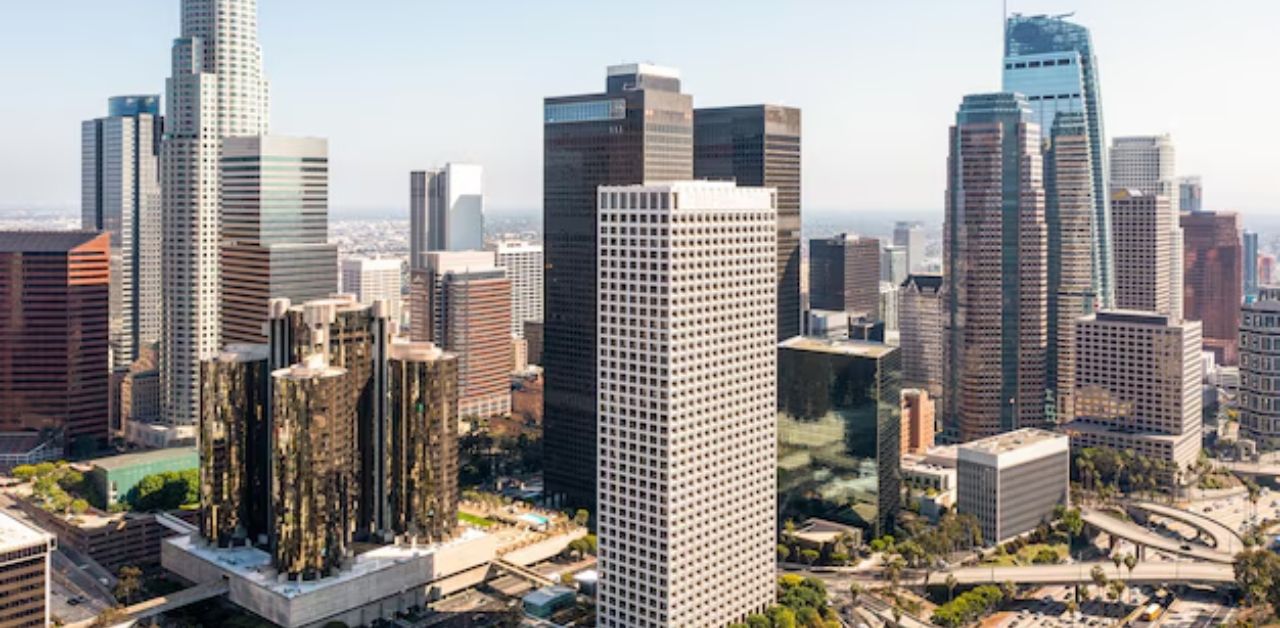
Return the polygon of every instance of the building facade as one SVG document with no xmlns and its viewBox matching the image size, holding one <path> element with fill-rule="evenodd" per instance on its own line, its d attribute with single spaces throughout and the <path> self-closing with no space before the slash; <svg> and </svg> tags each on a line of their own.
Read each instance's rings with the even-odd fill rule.
<svg viewBox="0 0 1280 628">
<path fill-rule="evenodd" d="M 337 245 L 328 243 L 328 157 L 326 139 L 264 136 L 228 138 L 222 143 L 221 194 L 221 326 L 224 343 L 265 343 L 269 301 L 282 298 L 297 302 L 326 298 L 338 291 Z"/>
<path fill-rule="evenodd" d="M 457 356 L 426 343 L 398 342 L 391 345 L 387 379 L 390 402 L 386 417 L 385 454 L 386 466 L 381 484 L 386 496 L 378 502 L 388 511 L 383 515 L 389 533 L 408 536 L 420 542 L 435 542 L 452 538 L 458 526 L 458 456 L 459 380 Z"/>
<path fill-rule="evenodd" d="M 901 286 L 899 292 L 899 342 L 901 357 L 903 387 L 926 390 L 935 400 L 942 396 L 944 323 L 943 277 L 939 275 L 911 274 Z"/>
<path fill-rule="evenodd" d="M 1183 233 L 1179 217 L 1180 188 L 1176 172 L 1176 149 L 1171 137 L 1167 135 L 1118 137 L 1113 139 L 1110 156 L 1111 170 L 1110 183 L 1114 202 L 1122 191 L 1132 197 L 1134 190 L 1143 196 L 1156 196 L 1161 198 L 1160 205 L 1170 215 L 1159 219 L 1159 228 L 1169 230 L 1169 248 L 1160 248 L 1161 255 L 1168 257 L 1168 261 L 1154 259 L 1154 265 L 1168 266 L 1168 274 L 1170 302 L 1169 309 L 1157 311 L 1180 317 L 1183 310 Z M 1136 234 L 1129 232 L 1128 237 L 1165 239 L 1163 234 Z M 1151 311 L 1147 306 L 1137 307 L 1116 302 L 1116 309 L 1137 309 Z M 1128 266 L 1124 272 L 1131 275 L 1134 271 L 1132 254 Z M 1121 229 L 1117 225 L 1113 230 L 1113 237 L 1119 237 Z M 1144 259 L 1139 263 L 1152 266 L 1153 260 Z M 1117 266 L 1117 276 L 1122 272 Z"/>
<path fill-rule="evenodd" d="M 926 245 L 923 224 L 918 222 L 896 222 L 894 228 L 893 245 L 902 248 L 905 252 L 907 270 L 908 274 L 924 273 L 926 269 L 925 249 Z"/>
<path fill-rule="evenodd" d="M 1243 250 L 1239 215 L 1231 212 L 1192 212 L 1182 214 L 1181 222 L 1185 240 L 1184 287 L 1184 315 L 1186 319 L 1203 321 L 1204 348 L 1214 353 L 1218 364 L 1232 366 L 1238 364 L 1237 345 L 1243 296 Z"/>
<path fill-rule="evenodd" d="M 68 452 L 84 455 L 106 444 L 109 436 L 109 354 L 110 234 L 84 231 L 59 232 L 0 232 L 0 333 L 0 432 L 43 432 L 60 436 Z"/>
<path fill-rule="evenodd" d="M 944 243 L 944 275 L 945 320 L 942 403 L 945 427 L 964 441 L 1046 423 L 1047 277 L 1047 233 L 1039 131 L 1027 102 L 1018 94 L 1002 93 L 966 96 L 951 131 Z"/>
<path fill-rule="evenodd" d="M 109 100 L 107 116 L 82 123 L 82 229 L 110 232 L 112 275 L 110 302 L 110 332 L 113 369 L 123 369 L 139 357 L 144 347 L 159 340 L 161 305 L 160 261 L 161 257 L 161 223 L 159 158 L 163 127 L 159 95 L 113 97 Z"/>
<path fill-rule="evenodd" d="M 544 235 L 546 278 L 543 365 L 545 372 L 546 419 L 544 436 L 546 493 L 553 501 L 586 506 L 594 512 L 595 484 L 591 470 L 596 467 L 597 392 L 595 363 L 597 335 L 596 280 L 597 188 L 602 185 L 640 184 L 646 181 L 685 181 L 693 176 L 693 112 L 691 96 L 681 93 L 678 71 L 644 64 L 613 66 L 608 69 L 605 92 L 549 98 L 544 101 Z"/>
<path fill-rule="evenodd" d="M 214 359 L 202 362 L 200 432 L 197 440 L 200 459 L 200 532 L 205 539 L 221 548 L 242 545 L 246 542 L 265 544 L 273 529 L 269 516 L 270 474 L 269 464 L 270 422 L 268 347 L 261 345 L 231 345 Z"/>
<path fill-rule="evenodd" d="M 1241 437 L 1254 440 L 1261 450 L 1274 450 L 1280 447 L 1280 288 L 1269 286 L 1260 289 L 1257 299 L 1243 307 L 1240 337 L 1240 388 L 1239 399 Z"/>
<path fill-rule="evenodd" d="M 422 268 L 421 256 L 428 251 L 458 251 L 483 249 L 484 243 L 484 199 L 482 166 L 473 164 L 449 163 L 439 169 L 412 172 L 410 176 L 410 269 Z"/>
<path fill-rule="evenodd" d="M 1259 289 L 1258 273 L 1259 251 L 1258 233 L 1245 230 L 1243 234 L 1243 252 L 1244 256 L 1242 264 L 1243 268 L 1244 296 L 1247 299 L 1256 297 Z"/>
<path fill-rule="evenodd" d="M 701 182 L 601 187 L 599 195 L 598 356 L 600 424 L 598 516 L 600 572 L 598 623 L 601 627 L 630 628 L 730 624 L 772 605 L 775 594 L 776 387 L 777 199 L 772 188 L 739 188 L 729 182 Z"/>
<path fill-rule="evenodd" d="M 1051 520 L 1056 506 L 1069 504 L 1070 460 L 1070 447 L 1068 436 L 1033 428 L 1025 428 L 962 444 L 957 451 L 957 512 L 974 515 L 978 520 L 985 544 L 994 545 L 1034 529 L 1043 522 Z"/>
<path fill-rule="evenodd" d="M 1200 176 L 1187 176 L 1178 178 L 1179 196 L 1179 211 L 1194 212 L 1198 212 L 1203 211 L 1203 190 Z"/>
<path fill-rule="evenodd" d="M 694 109 L 694 179 L 733 180 L 737 185 L 775 188 L 778 198 L 778 341 L 801 334 L 802 305 L 800 296 L 801 170 L 801 110 L 773 104 L 714 108 Z"/>
<path fill-rule="evenodd" d="M 352 257 L 343 260 L 341 267 L 341 289 L 344 293 L 353 294 L 360 303 L 371 304 L 381 299 L 388 303 L 394 320 L 400 323 L 403 309 L 402 284 L 403 286 L 402 262 L 400 258 L 377 258 Z"/>
<path fill-rule="evenodd" d="M 3 583 L 0 587 L 0 626 L 7 628 L 40 628 L 54 624 L 50 616 L 49 602 L 51 555 L 57 547 L 57 539 L 53 535 L 27 525 L 5 513 L 0 513 L 0 571 L 3 575 Z"/>
<path fill-rule="evenodd" d="M 182 0 L 181 36 L 173 42 L 171 75 L 166 84 L 168 106 L 161 152 L 162 226 L 164 242 L 161 273 L 163 302 L 161 372 L 164 420 L 172 424 L 194 426 L 198 418 L 200 361 L 215 356 L 221 347 L 220 312 L 220 257 L 221 186 L 219 182 L 221 142 L 224 138 L 267 134 L 268 86 L 262 72 L 262 54 L 258 43 L 257 0 Z"/>
<path fill-rule="evenodd" d="M 523 241 L 499 242 L 496 249 L 497 265 L 506 269 L 508 278 L 511 283 L 511 332 L 513 336 L 524 338 L 525 323 L 530 321 L 539 322 L 543 320 L 544 314 L 543 304 L 544 290 L 544 258 L 542 245 Z"/>
<path fill-rule="evenodd" d="M 900 455 L 913 454 L 922 455 L 935 444 L 936 418 L 935 403 L 926 391 L 919 389 L 902 388 L 901 393 L 901 444 Z"/>
<path fill-rule="evenodd" d="M 809 308 L 814 309 L 844 311 L 863 314 L 878 319 L 880 308 L 881 252 L 879 239 L 842 234 L 834 237 L 811 239 L 809 246 Z"/>
</svg>

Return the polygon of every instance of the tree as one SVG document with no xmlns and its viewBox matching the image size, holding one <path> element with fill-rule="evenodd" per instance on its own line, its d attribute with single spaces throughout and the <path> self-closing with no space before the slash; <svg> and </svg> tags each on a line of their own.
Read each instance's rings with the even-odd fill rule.
<svg viewBox="0 0 1280 628">
<path fill-rule="evenodd" d="M 900 556 L 894 556 L 884 565 L 885 573 L 891 582 L 893 589 L 897 589 L 902 572 L 905 567 L 905 563 Z"/>
<path fill-rule="evenodd" d="M 118 607 L 113 607 L 105 610 L 96 617 L 91 625 L 91 628 L 108 628 L 124 622 L 128 619 L 128 615 L 124 613 L 122 609 Z"/>
<path fill-rule="evenodd" d="M 777 544 L 777 554 L 779 562 L 785 562 L 790 557 L 791 551 L 789 547 L 783 544 Z"/>
<path fill-rule="evenodd" d="M 37 468 L 33 465 L 19 465 L 12 469 L 11 473 L 15 478 L 24 482 L 30 481 L 37 476 Z"/>
<path fill-rule="evenodd" d="M 772 628 L 798 628 L 796 612 L 785 606 L 774 606 L 769 609 L 767 615 L 771 623 Z"/>
<path fill-rule="evenodd" d="M 590 519 L 589 511 L 585 509 L 578 509 L 575 513 L 573 519 L 574 524 L 580 527 L 585 527 L 588 523 Z"/>
<path fill-rule="evenodd" d="M 1123 559 L 1123 561 L 1128 571 L 1130 579 L 1132 579 L 1132 574 L 1138 562 L 1137 557 L 1133 554 L 1126 554 Z"/>
<path fill-rule="evenodd" d="M 1003 599 L 1006 601 L 1011 601 L 1016 598 L 1017 589 L 1015 584 L 1010 581 L 1001 582 L 1000 588 L 1003 595 Z"/>
<path fill-rule="evenodd" d="M 80 515 L 85 513 L 89 508 L 89 504 L 85 499 L 77 498 L 70 503 L 70 509 L 73 514 Z"/>
<path fill-rule="evenodd" d="M 948 601 L 954 600 L 954 591 L 958 585 L 958 581 L 954 575 L 949 573 L 947 576 L 945 583 L 949 594 Z"/>
<path fill-rule="evenodd" d="M 849 592 L 852 600 L 852 602 L 856 603 L 863 591 L 862 587 L 858 582 L 854 582 L 850 584 Z"/>
<path fill-rule="evenodd" d="M 1106 585 L 1108 581 L 1106 574 L 1100 565 L 1095 565 L 1090 572 L 1090 576 L 1096 588 L 1100 589 Z"/>
<path fill-rule="evenodd" d="M 1123 563 L 1123 556 L 1117 553 L 1110 556 L 1111 560 L 1115 566 L 1117 574 L 1117 578 L 1119 577 L 1121 564 Z"/>
<path fill-rule="evenodd" d="M 136 593 L 141 590 L 141 580 L 142 572 L 138 567 L 127 565 L 120 568 L 118 575 L 118 580 L 114 592 L 116 599 L 128 605 Z"/>
<path fill-rule="evenodd" d="M 810 566 L 811 566 L 816 562 L 820 555 L 820 553 L 816 550 L 806 548 L 801 550 L 800 555 L 804 562 Z"/>
<path fill-rule="evenodd" d="M 1062 519 L 1062 523 L 1069 536 L 1069 546 L 1074 546 L 1076 540 L 1083 530 L 1084 526 L 1084 522 L 1081 513 L 1079 509 L 1072 508 L 1065 510 Z"/>
<path fill-rule="evenodd" d="M 1280 556 L 1266 550 L 1247 550 L 1237 554 L 1234 569 L 1236 583 L 1250 606 L 1260 606 L 1264 604 L 1270 604 L 1275 612 L 1280 613 Z"/>
</svg>

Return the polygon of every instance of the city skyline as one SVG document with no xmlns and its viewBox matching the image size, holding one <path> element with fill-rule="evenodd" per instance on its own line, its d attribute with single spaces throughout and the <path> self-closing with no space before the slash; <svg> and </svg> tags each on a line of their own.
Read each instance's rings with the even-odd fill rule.
<svg viewBox="0 0 1280 628">
<path fill-rule="evenodd" d="M 426 7 L 388 0 L 372 19 L 367 9 L 312 1 L 303 12 L 287 0 L 262 7 L 263 46 L 280 53 L 265 56 L 266 75 L 282 77 L 271 89 L 279 132 L 328 136 L 334 141 L 334 209 L 340 212 L 404 210 L 402 172 L 458 159 L 484 164 L 494 212 L 538 208 L 538 96 L 591 89 L 590 75 L 605 64 L 644 59 L 681 69 L 696 108 L 771 101 L 806 109 L 805 212 L 935 209 L 940 213 L 942 186 L 910 185 L 912 181 L 941 181 L 945 166 L 945 126 L 954 94 L 993 91 L 1000 87 L 1000 4 L 922 2 L 902 7 L 827 7 L 814 11 L 788 11 L 762 21 L 750 10 L 740 16 L 714 11 L 714 4 L 683 9 L 693 13 L 659 42 L 645 35 L 649 27 L 619 34 L 593 27 L 608 22 L 613 9 L 575 16 L 583 39 L 563 44 L 538 27 L 559 16 L 515 5 L 481 29 L 466 28 L 426 40 L 406 33 Z M 1090 25 L 1100 58 L 1110 136 L 1171 133 L 1181 149 L 1182 174 L 1202 174 L 1208 194 L 1206 208 L 1280 215 L 1280 194 L 1266 187 L 1265 159 L 1230 146 L 1230 138 L 1249 135 L 1260 148 L 1276 130 L 1249 124 L 1264 117 L 1269 84 L 1247 85 L 1233 117 L 1216 116 L 1217 94 L 1242 89 L 1233 76 L 1266 73 L 1266 26 L 1280 9 L 1257 2 L 1217 16 L 1192 3 L 1138 2 L 1114 6 L 1094 1 L 1062 1 L 1012 2 L 1009 11 L 1058 14 L 1077 9 L 1076 20 Z M 0 26 L 0 49 L 29 60 L 4 78 L 16 93 L 50 94 L 48 98 L 9 101 L 13 114 L 0 127 L 23 150 L 0 154 L 0 187 L 9 191 L 0 212 L 20 208 L 72 209 L 76 204 L 76 164 L 66 156 L 77 137 L 58 120 L 94 118 L 106 96 L 128 92 L 159 93 L 166 75 L 166 38 L 176 31 L 177 12 L 168 8 L 133 17 L 127 29 L 104 7 L 78 2 L 77 20 L 53 19 L 52 8 L 34 4 L 14 7 L 13 29 Z M 452 66 L 431 65 L 440 72 L 429 84 L 399 85 L 400 71 L 428 57 L 465 50 L 473 56 Z M 310 43 L 362 22 L 374 22 L 386 34 L 370 45 L 325 49 Z M 806 45 L 783 51 L 745 51 L 739 42 L 775 26 L 805 35 Z M 73 85 L 54 82 L 91 47 L 102 71 L 88 71 Z M 441 7 L 429 17 L 474 24 L 473 7 Z M 18 29 L 16 25 L 54 23 L 56 38 L 45 29 Z M 1173 41 L 1202 40 L 1212 46 L 1177 46 Z M 839 80 L 816 80 L 819 71 L 835 73 Z M 830 68 L 831 58 L 851 60 L 849 64 Z M 713 16 L 724 28 L 704 29 Z M 1164 63 L 1147 63 L 1157 49 Z M 1240 73 L 1214 72 L 1228 64 Z M 909 28 L 921 37 L 897 37 Z M 399 126 L 403 118 L 425 122 Z M 1126 25 L 1145 23 L 1141 33 Z"/>
</svg>

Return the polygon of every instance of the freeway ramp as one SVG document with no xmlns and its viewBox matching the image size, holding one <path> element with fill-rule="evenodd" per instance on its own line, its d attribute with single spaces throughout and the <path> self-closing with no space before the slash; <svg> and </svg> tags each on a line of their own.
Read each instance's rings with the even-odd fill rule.
<svg viewBox="0 0 1280 628">
<path fill-rule="evenodd" d="M 1222 563 L 1229 565 L 1234 563 L 1234 553 L 1223 552 L 1216 549 L 1188 543 L 1160 535 L 1132 522 L 1122 520 L 1097 510 L 1087 509 L 1082 511 L 1082 516 L 1086 523 L 1111 536 L 1129 541 L 1138 545 L 1176 555 L 1208 562 Z"/>
<path fill-rule="evenodd" d="M 1118 579 L 1130 584 L 1147 584 L 1158 585 L 1166 583 L 1185 582 L 1212 584 L 1235 583 L 1233 565 L 1220 563 L 1163 562 L 1140 562 L 1131 574 L 1124 566 L 1118 569 L 1110 561 L 1059 565 L 1038 565 L 1013 567 L 983 566 L 959 568 L 949 572 L 960 585 L 971 585 L 1008 582 L 1043 585 L 1087 583 L 1092 581 L 1091 573 L 1094 566 L 1101 566 L 1109 579 Z M 947 575 L 943 575 L 933 582 L 942 582 Z"/>
</svg>

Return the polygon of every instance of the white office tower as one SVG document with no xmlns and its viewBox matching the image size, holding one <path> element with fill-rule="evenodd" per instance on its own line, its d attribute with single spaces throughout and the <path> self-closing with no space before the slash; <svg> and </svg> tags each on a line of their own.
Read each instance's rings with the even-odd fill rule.
<svg viewBox="0 0 1280 628">
<path fill-rule="evenodd" d="M 161 368 L 164 419 L 173 425 L 195 424 L 199 407 L 199 362 L 216 355 L 220 347 L 219 311 L 220 151 L 222 138 L 267 134 L 268 98 L 258 41 L 257 0 L 182 0 L 180 37 L 173 42 L 172 75 L 167 81 L 167 110 L 165 135 L 161 152 L 162 218 L 163 229 L 162 280 L 163 309 Z"/>
<path fill-rule="evenodd" d="M 699 181 L 599 188 L 598 205 L 598 350 L 599 463 L 597 480 L 600 572 L 598 626 L 610 628 L 717 627 L 736 622 L 771 605 L 774 601 L 776 504 L 776 192 L 769 188 L 740 188 L 731 183 Z"/>
<path fill-rule="evenodd" d="M 539 322 L 543 320 L 543 245 L 525 241 L 504 241 L 497 244 L 497 265 L 506 269 L 507 275 L 511 282 L 512 306 L 511 310 L 512 336 L 524 338 L 524 323 L 528 321 Z"/>
<path fill-rule="evenodd" d="M 377 258 L 352 257 L 343 260 L 341 268 L 341 291 L 354 295 L 360 303 L 371 304 L 378 300 L 384 300 L 389 303 L 393 320 L 400 322 L 403 309 L 402 284 L 402 262 L 400 258 Z"/>
<path fill-rule="evenodd" d="M 896 222 L 893 237 L 893 246 L 902 247 L 905 251 L 907 274 L 924 272 L 925 266 L 925 241 L 923 225 L 918 222 Z M 902 281 L 894 279 L 896 284 Z"/>
<path fill-rule="evenodd" d="M 483 170 L 480 165 L 449 163 L 442 169 L 411 172 L 410 213 L 410 268 L 415 270 L 424 268 L 423 255 L 429 251 L 458 251 L 483 249 L 484 218 Z"/>
<path fill-rule="evenodd" d="M 1178 319 L 1182 318 L 1183 306 L 1184 249 L 1180 215 L 1180 183 L 1176 173 L 1176 151 L 1170 136 L 1166 135 L 1118 137 L 1113 139 L 1110 151 L 1110 189 L 1114 191 L 1123 190 L 1136 190 L 1144 195 L 1153 195 L 1165 198 L 1169 218 L 1160 222 L 1168 224 L 1169 236 L 1168 258 L 1170 303 L 1168 313 Z M 1117 308 L 1126 307 L 1117 301 Z"/>
<path fill-rule="evenodd" d="M 82 125 L 82 228 L 110 233 L 109 339 L 112 369 L 126 368 L 139 357 L 142 348 L 159 340 L 161 317 L 161 221 L 159 163 L 160 142 L 163 130 L 159 95 L 113 97 L 108 102 L 108 117 L 85 121 Z"/>
</svg>

